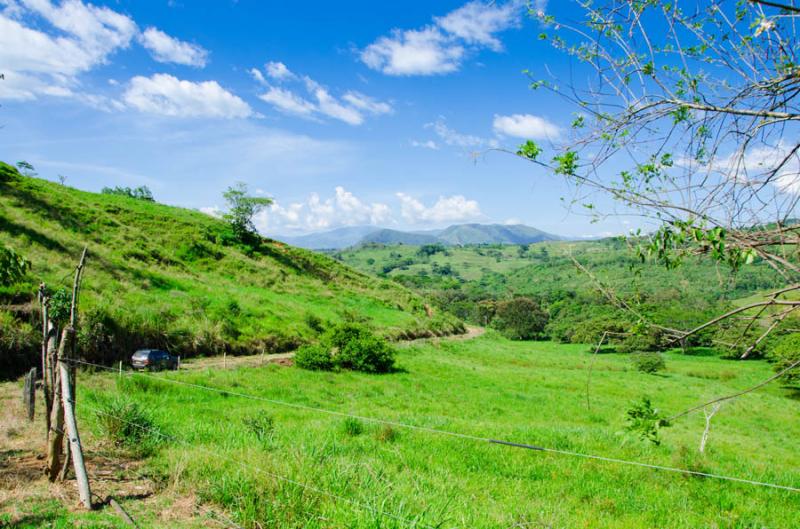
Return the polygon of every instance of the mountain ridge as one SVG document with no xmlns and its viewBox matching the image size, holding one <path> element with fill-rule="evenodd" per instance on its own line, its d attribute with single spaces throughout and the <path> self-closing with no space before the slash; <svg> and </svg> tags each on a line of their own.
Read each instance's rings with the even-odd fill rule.
<svg viewBox="0 0 800 529">
<path fill-rule="evenodd" d="M 408 230 L 399 230 L 374 226 L 362 226 L 348 227 L 300 236 L 277 237 L 290 244 L 308 249 L 321 250 L 337 250 L 365 244 L 382 244 L 387 245 L 402 244 L 406 245 L 443 244 L 449 246 L 457 246 L 479 244 L 529 244 L 546 241 L 570 240 L 568 238 L 553 234 L 522 224 L 490 224 L 467 223 L 463 224 L 455 224 L 443 229 L 414 231 Z"/>
</svg>

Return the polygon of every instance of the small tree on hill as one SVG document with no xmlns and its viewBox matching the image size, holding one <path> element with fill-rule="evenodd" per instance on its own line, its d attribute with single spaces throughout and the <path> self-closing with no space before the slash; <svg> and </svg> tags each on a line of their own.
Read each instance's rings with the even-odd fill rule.
<svg viewBox="0 0 800 529">
<path fill-rule="evenodd" d="M 241 240 L 244 240 L 256 233 L 256 229 L 253 223 L 253 218 L 266 207 L 270 206 L 273 202 L 273 199 L 266 197 L 256 197 L 248 194 L 247 184 L 239 182 L 233 186 L 229 187 L 223 195 L 229 207 L 228 211 L 223 218 L 229 222 L 236 237 Z"/>
<path fill-rule="evenodd" d="M 38 175 L 33 165 L 25 161 L 21 161 L 16 164 L 18 169 L 21 174 L 27 177 L 34 177 Z"/>
</svg>

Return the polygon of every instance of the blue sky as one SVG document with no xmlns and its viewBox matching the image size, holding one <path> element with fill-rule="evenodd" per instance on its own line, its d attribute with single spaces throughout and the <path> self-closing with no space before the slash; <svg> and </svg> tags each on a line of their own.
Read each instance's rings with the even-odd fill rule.
<svg viewBox="0 0 800 529">
<path fill-rule="evenodd" d="M 588 216 L 567 212 L 559 199 L 571 191 L 559 180 L 507 154 L 490 151 L 493 147 L 514 148 L 527 137 L 546 143 L 563 138 L 574 109 L 550 94 L 530 90 L 523 70 L 560 77 L 574 74 L 564 57 L 536 38 L 541 29 L 521 2 L 305 2 L 301 4 L 239 0 L 197 2 L 170 0 L 97 2 L 33 0 L 0 0 L 0 159 L 11 162 L 27 159 L 48 180 L 65 174 L 67 185 L 96 191 L 105 186 L 149 186 L 159 201 L 214 213 L 225 207 L 220 193 L 235 181 L 245 181 L 252 191 L 275 197 L 276 205 L 258 218 L 258 227 L 267 234 L 293 234 L 369 223 L 398 228 L 433 228 L 461 222 L 521 222 L 555 233 L 574 236 L 619 233 L 629 229 L 619 217 L 592 225 Z M 568 18 L 572 3 L 540 2 L 533 7 Z"/>
</svg>

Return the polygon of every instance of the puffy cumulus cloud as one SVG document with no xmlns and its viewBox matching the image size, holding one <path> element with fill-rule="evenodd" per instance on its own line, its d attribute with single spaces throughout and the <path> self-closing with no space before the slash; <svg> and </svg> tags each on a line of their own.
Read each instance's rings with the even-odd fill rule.
<svg viewBox="0 0 800 529">
<path fill-rule="evenodd" d="M 132 78 L 122 98 L 126 104 L 140 111 L 167 116 L 184 117 L 241 118 L 252 115 L 252 110 L 243 100 L 221 87 L 216 81 L 194 82 L 179 79 L 167 74 L 156 74 L 150 77 L 137 76 Z"/>
<path fill-rule="evenodd" d="M 555 139 L 560 135 L 560 131 L 558 127 L 544 118 L 538 116 L 527 114 L 514 114 L 509 116 L 495 115 L 493 122 L 493 130 L 497 134 L 527 139 Z"/>
<path fill-rule="evenodd" d="M 503 47 L 496 34 L 519 24 L 522 3 L 516 0 L 504 4 L 488 3 L 474 0 L 441 17 L 434 17 L 434 23 L 420 29 L 393 29 L 390 35 L 381 37 L 360 52 L 360 58 L 368 67 L 386 74 L 399 76 L 447 74 L 459 70 L 469 48 L 488 48 L 499 52 Z"/>
<path fill-rule="evenodd" d="M 149 28 L 139 35 L 139 28 L 133 19 L 108 7 L 100 7 L 78 0 L 66 0 L 56 3 L 49 0 L 2 0 L 3 8 L 0 12 L 0 64 L 7 82 L 0 83 L 0 99 L 32 100 L 42 96 L 69 97 L 101 110 L 120 110 L 125 107 L 122 103 L 105 96 L 87 93 L 79 80 L 79 75 L 109 62 L 113 54 L 129 47 L 134 38 L 150 51 L 156 60 L 198 66 L 206 64 L 207 52 L 200 47 L 180 41 L 155 28 Z"/>
<path fill-rule="evenodd" d="M 430 207 L 425 206 L 422 202 L 407 194 L 398 191 L 396 195 L 401 205 L 401 214 L 404 219 L 411 224 L 452 222 L 472 220 L 476 220 L 484 217 L 477 201 L 467 199 L 462 195 L 455 195 L 448 197 L 441 197 Z"/>
<path fill-rule="evenodd" d="M 365 48 L 360 55 L 361 60 L 369 67 L 389 75 L 403 76 L 412 75 L 429 75 L 450 73 L 458 70 L 465 52 L 464 48 L 435 28 L 426 28 L 421 30 L 394 30 L 391 35 L 382 37 Z"/>
<path fill-rule="evenodd" d="M 256 226 L 263 232 L 310 231 L 323 230 L 346 226 L 369 224 L 379 224 L 391 222 L 391 208 L 386 204 L 374 202 L 366 202 L 340 186 L 336 186 L 334 196 L 323 199 L 316 193 L 312 193 L 306 201 L 291 203 L 285 206 L 277 202 L 268 209 L 261 212 L 256 219 Z"/>
<path fill-rule="evenodd" d="M 0 15 L 0 60 L 6 79 L 13 79 L 13 83 L 0 83 L 0 99 L 33 99 L 42 95 L 48 96 L 71 97 L 75 95 L 76 76 L 106 62 L 111 54 L 119 49 L 128 47 L 137 30 L 133 20 L 108 8 L 88 5 L 76 0 L 67 0 L 57 6 L 46 0 L 29 0 L 13 4 L 13 9 L 7 8 Z M 53 35 L 24 23 L 23 17 L 38 15 L 61 33 Z"/>
<path fill-rule="evenodd" d="M 494 35 L 518 23 L 518 5 L 513 2 L 502 5 L 473 1 L 459 8 L 440 18 L 435 18 L 437 25 L 447 32 L 472 44 L 479 44 L 490 48 L 495 51 L 502 51 L 502 44 Z"/>
<path fill-rule="evenodd" d="M 154 27 L 148 27 L 140 36 L 140 41 L 145 48 L 149 50 L 154 60 L 164 63 L 173 63 L 197 67 L 203 67 L 207 64 L 208 53 L 205 49 L 197 45 L 182 41 L 168 35 L 162 31 Z"/>
<path fill-rule="evenodd" d="M 258 96 L 262 100 L 272 105 L 280 111 L 291 114 L 302 116 L 311 116 L 317 110 L 314 104 L 289 90 L 278 87 L 270 87 L 266 92 Z"/>
<path fill-rule="evenodd" d="M 393 109 L 389 103 L 380 101 L 356 91 L 348 91 L 340 98 L 336 97 L 326 88 L 308 76 L 299 76 L 290 72 L 284 64 L 279 62 L 269 62 L 266 66 L 266 76 L 256 68 L 250 70 L 251 76 L 258 82 L 266 87 L 266 91 L 258 97 L 281 112 L 311 119 L 327 117 L 355 126 L 363 124 L 367 116 L 374 116 L 391 113 Z M 278 81 L 279 87 L 270 83 L 266 77 Z M 297 90 L 301 90 L 306 94 L 302 95 Z"/>
<path fill-rule="evenodd" d="M 265 70 L 268 76 L 274 80 L 283 81 L 297 78 L 295 74 L 290 71 L 284 63 L 277 61 L 270 61 L 265 64 Z"/>
</svg>

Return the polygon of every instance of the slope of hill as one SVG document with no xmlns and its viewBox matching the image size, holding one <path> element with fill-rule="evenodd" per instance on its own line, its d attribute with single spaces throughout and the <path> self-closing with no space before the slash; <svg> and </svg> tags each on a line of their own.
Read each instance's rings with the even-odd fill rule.
<svg viewBox="0 0 800 529">
<path fill-rule="evenodd" d="M 465 224 L 451 226 L 442 232 L 438 237 L 441 242 L 450 245 L 497 244 L 528 244 L 546 241 L 561 240 L 561 237 L 544 232 L 535 228 L 519 224 L 515 225 L 508 225 L 492 224 L 488 225 L 476 224 Z"/>
<path fill-rule="evenodd" d="M 396 245 L 400 244 L 407 245 L 419 245 L 436 243 L 441 241 L 435 235 L 420 233 L 408 232 L 390 229 L 382 229 L 367 235 L 360 240 L 359 244 L 373 244 Z"/>
<path fill-rule="evenodd" d="M 392 337 L 454 332 L 462 326 L 455 318 L 439 314 L 428 317 L 423 299 L 396 283 L 369 277 L 325 256 L 266 239 L 246 247 L 234 242 L 227 223 L 195 211 L 125 197 L 84 192 L 39 179 L 22 177 L 10 166 L 0 166 L 0 244 L 14 248 L 33 264 L 26 282 L 0 290 L 0 347 L 1 363 L 21 365 L 20 356 L 35 358 L 39 347 L 34 294 L 40 280 L 52 287 L 68 287 L 78 257 L 84 245 L 88 246 L 89 255 L 81 301 L 82 324 L 79 337 L 81 353 L 94 360 L 109 361 L 126 357 L 138 346 L 163 347 L 182 355 L 286 350 L 314 337 L 322 326 L 345 319 L 365 319 Z"/>
</svg>

